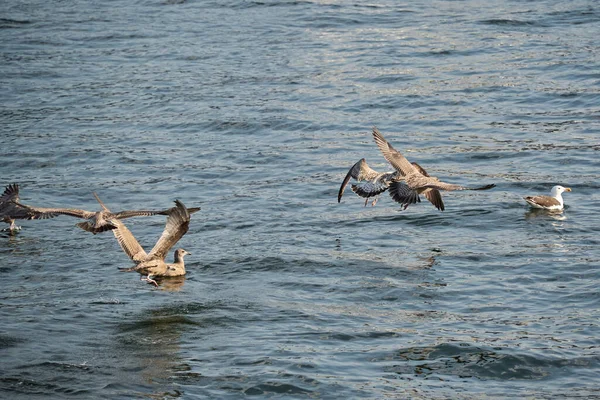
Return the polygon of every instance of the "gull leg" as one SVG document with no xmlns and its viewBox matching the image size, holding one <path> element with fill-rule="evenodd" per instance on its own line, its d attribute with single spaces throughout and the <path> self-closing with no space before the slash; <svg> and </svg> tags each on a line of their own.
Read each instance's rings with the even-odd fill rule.
<svg viewBox="0 0 600 400">
<path fill-rule="evenodd" d="M 369 199 L 368 196 L 365 200 L 365 202 L 364 206 L 366 207 Z"/>
<path fill-rule="evenodd" d="M 145 277 L 142 276 L 140 280 L 148 282 L 150 284 L 154 284 L 157 288 L 158 286 L 158 285 L 156 281 L 153 279 L 149 277 L 152 275 L 149 275 Z"/>
<path fill-rule="evenodd" d="M 373 201 L 372 204 L 372 206 L 375 206 L 378 200 L 378 196 L 376 196 Z"/>
</svg>

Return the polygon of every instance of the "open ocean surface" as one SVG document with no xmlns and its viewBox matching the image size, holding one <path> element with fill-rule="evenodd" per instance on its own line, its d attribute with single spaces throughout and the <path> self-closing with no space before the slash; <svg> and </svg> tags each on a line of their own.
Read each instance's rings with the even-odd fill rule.
<svg viewBox="0 0 600 400">
<path fill-rule="evenodd" d="M 593 0 L 557 1 L 285 1 L 281 0 L 67 1 L 8 0 L 0 3 L 0 186 L 20 182 L 23 203 L 99 210 L 91 192 L 95 190 L 111 209 L 168 208 L 176 198 L 203 209 L 192 216 L 189 233 L 177 244 L 193 254 L 186 258 L 187 276 L 152 287 L 118 268 L 133 266 L 110 233 L 92 235 L 73 226 L 78 220 L 64 216 L 42 221 L 19 221 L 19 234 L 0 233 L 0 398 L 145 399 L 228 399 L 247 398 L 402 399 L 600 398 L 600 5 Z M 390 170 L 369 134 L 375 125 L 395 147 L 445 181 L 472 185 L 497 183 L 493 191 L 444 193 L 446 211 L 440 212 L 425 200 L 403 211 L 384 193 L 374 208 L 348 190 L 339 205 L 336 192 L 349 167 L 364 156 L 375 170 Z M 564 195 L 567 208 L 560 216 L 530 211 L 521 196 L 547 193 L 555 183 L 574 189 Z M 164 229 L 164 216 L 125 221 L 148 250 Z"/>
</svg>

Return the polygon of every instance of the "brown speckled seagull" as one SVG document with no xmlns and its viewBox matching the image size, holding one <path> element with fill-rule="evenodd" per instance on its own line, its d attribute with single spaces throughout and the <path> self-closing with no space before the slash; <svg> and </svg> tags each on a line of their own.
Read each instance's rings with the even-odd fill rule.
<svg viewBox="0 0 600 400">
<path fill-rule="evenodd" d="M 152 277 L 164 277 L 181 276 L 186 274 L 184 259 L 185 255 L 192 254 L 181 248 L 175 251 L 174 258 L 174 263 L 166 263 L 164 260 L 169 251 L 189 229 L 190 214 L 200 210 L 200 208 L 186 208 L 184 204 L 178 200 L 175 201 L 176 206 L 169 210 L 166 224 L 163 232 L 153 248 L 149 253 L 145 251 L 131 232 L 120 220 L 116 219 L 111 221 L 117 227 L 112 231 L 122 249 L 137 265 L 134 267 L 126 269 L 126 271 L 136 271 L 147 276 L 141 279 L 158 286 L 157 282 Z"/>
<path fill-rule="evenodd" d="M 12 233 L 21 229 L 15 225 L 15 219 L 23 219 L 27 220 L 38 219 L 43 219 L 55 217 L 58 214 L 52 213 L 45 213 L 33 211 L 30 207 L 19 204 L 19 185 L 15 183 L 7 185 L 3 193 L 0 197 L 0 220 L 10 224 L 8 230 Z"/>
<path fill-rule="evenodd" d="M 344 191 L 351 178 L 356 181 L 351 186 L 352 191 L 361 197 L 365 198 L 365 207 L 372 196 L 373 197 L 372 206 L 376 204 L 379 195 L 387 190 L 391 181 L 395 178 L 402 178 L 398 171 L 388 172 L 381 173 L 370 168 L 364 157 L 350 168 L 341 185 L 338 194 L 338 203 L 341 201 Z"/>
<path fill-rule="evenodd" d="M 445 209 L 440 190 L 452 191 L 459 190 L 484 190 L 491 189 L 497 185 L 491 184 L 475 188 L 471 188 L 459 185 L 442 182 L 437 178 L 429 176 L 423 169 L 412 164 L 385 139 L 375 126 L 373 129 L 373 136 L 376 143 L 385 158 L 403 177 L 403 181 L 395 181 L 390 184 L 389 188 L 390 196 L 397 202 L 404 206 L 405 210 L 410 204 L 414 204 L 420 201 L 419 195 L 422 194 L 438 209 L 442 211 Z"/>
<path fill-rule="evenodd" d="M 140 216 L 167 215 L 170 209 L 157 211 L 147 210 L 129 210 L 113 213 L 108 210 L 100 200 L 95 192 L 93 194 L 102 207 L 102 211 L 88 211 L 80 209 L 70 208 L 47 208 L 26 206 L 16 202 L 16 204 L 30 211 L 39 215 L 67 215 L 88 220 L 75 225 L 84 230 L 95 234 L 117 228 L 113 221 L 122 219 Z"/>
<path fill-rule="evenodd" d="M 386 191 L 392 182 L 399 181 L 404 179 L 399 171 L 385 172 L 381 173 L 370 168 L 364 157 L 350 168 L 341 185 L 338 194 L 338 203 L 341 201 L 344 191 L 351 178 L 356 182 L 351 185 L 352 191 L 361 197 L 365 198 L 365 206 L 367 205 L 370 198 L 373 197 L 372 206 L 376 204 L 378 200 L 378 195 Z M 425 169 L 413 161 L 412 165 L 426 175 Z"/>
</svg>

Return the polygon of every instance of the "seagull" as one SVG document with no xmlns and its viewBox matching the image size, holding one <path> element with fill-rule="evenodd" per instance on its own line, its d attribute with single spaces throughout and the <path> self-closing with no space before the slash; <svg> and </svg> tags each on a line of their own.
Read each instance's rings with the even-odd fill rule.
<svg viewBox="0 0 600 400">
<path fill-rule="evenodd" d="M 122 249 L 137 265 L 134 267 L 125 269 L 125 271 L 136 271 L 147 276 L 140 278 L 158 287 L 158 285 L 152 277 L 166 277 L 181 276 L 186 274 L 184 259 L 185 255 L 192 254 L 181 248 L 177 249 L 174 254 L 174 263 L 168 264 L 164 260 L 169 251 L 189 229 L 190 215 L 201 208 L 186 208 L 184 204 L 179 200 L 175 200 L 176 206 L 169 210 L 166 224 L 163 233 L 156 243 L 152 250 L 148 253 L 144 250 L 128 228 L 118 218 L 110 221 L 117 227 L 112 231 Z M 101 203 L 104 209 L 106 207 Z"/>
<path fill-rule="evenodd" d="M 370 168 L 364 157 L 350 168 L 340 187 L 338 195 L 338 202 L 340 204 L 345 188 L 352 177 L 356 183 L 351 185 L 352 191 L 361 197 L 365 198 L 365 208 L 371 196 L 375 198 L 372 202 L 372 207 L 376 204 L 378 199 L 378 195 L 386 191 L 391 181 L 396 178 L 402 178 L 398 171 L 386 172 L 381 173 Z"/>
<path fill-rule="evenodd" d="M 168 215 L 169 209 L 156 211 L 146 210 L 133 210 L 121 211 L 114 213 L 110 212 L 105 206 L 101 211 L 88 211 L 80 209 L 68 208 L 47 208 L 26 206 L 16 202 L 16 204 L 37 215 L 42 215 L 42 218 L 46 218 L 46 215 L 67 215 L 79 218 L 86 219 L 87 221 L 75 224 L 79 227 L 84 230 L 95 234 L 106 231 L 116 229 L 114 221 L 127 218 L 139 216 Z M 103 205 L 95 191 L 93 194 L 99 203 Z"/>
<path fill-rule="evenodd" d="M 28 206 L 24 206 L 18 203 L 19 201 L 19 185 L 15 183 L 7 185 L 3 193 L 0 197 L 0 220 L 11 225 L 8 229 L 11 233 L 20 230 L 20 227 L 16 226 L 15 221 L 17 219 L 24 219 L 28 220 L 35 219 L 43 219 L 55 217 L 57 215 L 53 213 L 42 213 L 31 210 Z"/>
<path fill-rule="evenodd" d="M 415 204 L 420 201 L 419 195 L 423 194 L 435 207 L 441 211 L 445 209 L 440 190 L 452 191 L 459 190 L 484 190 L 491 189 L 497 185 L 491 184 L 475 188 L 471 188 L 459 185 L 442 182 L 437 178 L 429 176 L 423 169 L 412 164 L 386 140 L 375 126 L 372 133 L 377 145 L 385 158 L 403 177 L 403 181 L 398 180 L 390 183 L 389 190 L 390 196 L 397 202 L 404 206 L 404 210 L 411 204 Z"/>
<path fill-rule="evenodd" d="M 562 196 L 562 192 L 571 192 L 571 188 L 566 188 L 562 186 L 558 185 L 552 188 L 549 196 L 541 195 L 524 197 L 524 200 L 533 207 L 536 208 L 554 211 L 560 211 L 564 208 L 564 204 Z"/>
<path fill-rule="evenodd" d="M 351 177 L 357 182 L 351 185 L 352 191 L 361 197 L 365 198 L 365 208 L 371 196 L 376 198 L 371 202 L 373 207 L 378 201 L 378 195 L 386 191 L 392 182 L 399 181 L 404 179 L 400 172 L 396 170 L 394 171 L 381 173 L 370 168 L 364 157 L 350 168 L 340 187 L 338 195 L 338 203 L 340 202 L 346 187 Z M 426 174 L 425 170 L 415 162 L 411 164 L 424 173 Z"/>
</svg>

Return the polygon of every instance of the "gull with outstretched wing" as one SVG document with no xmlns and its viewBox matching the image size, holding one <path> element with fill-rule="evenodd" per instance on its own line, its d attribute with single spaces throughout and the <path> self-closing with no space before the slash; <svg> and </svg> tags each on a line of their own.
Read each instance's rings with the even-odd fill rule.
<svg viewBox="0 0 600 400">
<path fill-rule="evenodd" d="M 420 201 L 419 195 L 422 194 L 438 209 L 442 211 L 445 209 L 440 192 L 442 190 L 448 191 L 467 190 L 484 190 L 491 189 L 497 185 L 491 184 L 473 188 L 444 182 L 435 177 L 429 176 L 422 168 L 411 163 L 385 139 L 378 129 L 374 127 L 372 132 L 374 140 L 384 157 L 401 175 L 404 179 L 390 183 L 389 191 L 392 198 L 406 209 L 410 204 L 414 204 Z"/>
</svg>

